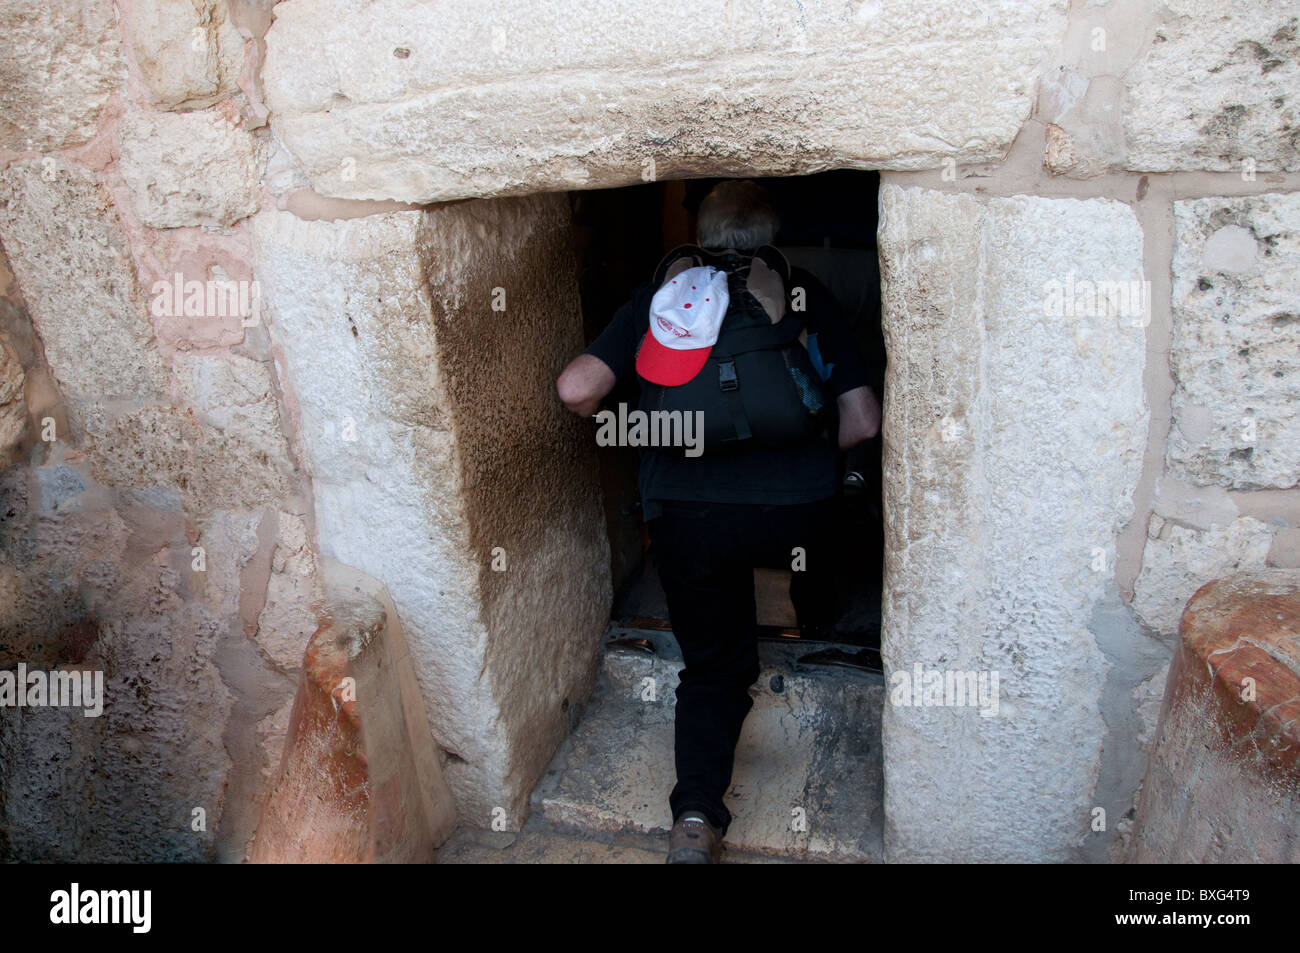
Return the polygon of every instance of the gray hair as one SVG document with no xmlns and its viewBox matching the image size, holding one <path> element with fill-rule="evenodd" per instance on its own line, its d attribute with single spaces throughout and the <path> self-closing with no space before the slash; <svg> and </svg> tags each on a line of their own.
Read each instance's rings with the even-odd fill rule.
<svg viewBox="0 0 1300 953">
<path fill-rule="evenodd" d="M 699 244 L 706 249 L 717 250 L 732 248 L 739 250 L 752 250 L 775 239 L 780 223 L 779 217 L 762 187 L 752 180 L 728 180 L 720 183 L 702 200 L 698 213 L 697 230 Z"/>
</svg>

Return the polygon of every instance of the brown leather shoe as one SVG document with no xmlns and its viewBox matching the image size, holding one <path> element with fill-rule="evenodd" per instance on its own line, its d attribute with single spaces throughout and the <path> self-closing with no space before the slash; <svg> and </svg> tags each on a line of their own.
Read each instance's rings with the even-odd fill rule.
<svg viewBox="0 0 1300 953">
<path fill-rule="evenodd" d="M 675 822 L 670 832 L 669 847 L 666 863 L 716 864 L 720 862 L 722 847 L 722 832 L 708 822 L 700 812 L 688 811 Z"/>
</svg>

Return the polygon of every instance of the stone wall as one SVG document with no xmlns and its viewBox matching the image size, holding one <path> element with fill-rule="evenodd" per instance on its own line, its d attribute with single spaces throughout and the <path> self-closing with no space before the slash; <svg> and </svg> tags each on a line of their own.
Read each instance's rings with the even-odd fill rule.
<svg viewBox="0 0 1300 953">
<path fill-rule="evenodd" d="M 1239 569 L 1300 566 L 1300 486 L 1296 46 L 1300 17 L 1289 2 L 996 0 L 962 5 L 885 0 L 787 5 L 745 0 L 661 4 L 496 2 L 488 7 L 415 0 L 78 0 L 43 6 L 1 0 L 0 239 L 13 277 L 0 270 L 0 430 L 9 459 L 0 564 L 8 604 L 1 659 L 105 667 L 114 710 L 84 724 L 57 711 L 0 718 L 0 808 L 10 829 L 60 831 L 53 839 L 0 843 L 13 856 L 243 857 L 286 727 L 299 662 L 322 609 L 317 554 L 354 566 L 386 586 L 407 636 L 448 785 L 468 823 L 520 822 L 530 787 L 587 691 L 608 595 L 592 452 L 580 424 L 560 412 L 549 383 L 581 337 L 564 199 L 548 192 L 702 175 L 796 174 L 841 167 L 883 169 L 881 251 L 891 361 L 885 423 L 889 534 L 885 655 L 890 677 L 922 667 L 1000 672 L 1000 714 L 897 705 L 885 712 L 887 853 L 893 860 L 1108 859 L 1127 835 L 1180 608 L 1202 582 Z M 256 303 L 235 311 L 165 299 L 176 276 Z M 1146 309 L 1088 301 L 1087 282 L 1138 282 Z M 138 801 L 153 833 L 131 844 L 107 834 Z M 71 781 L 44 767 L 43 752 L 83 751 Z M 189 829 L 192 807 L 209 808 L 206 837 Z M 662 30 L 689 19 L 713 30 Z"/>
<path fill-rule="evenodd" d="M 294 390 L 300 437 L 313 479 L 321 552 L 386 581 L 409 635 L 429 705 L 432 732 L 451 760 L 445 771 L 463 814 L 488 827 L 497 808 L 514 824 L 523 821 L 526 797 L 567 728 L 567 714 L 590 690 L 599 641 L 609 610 L 608 551 L 596 489 L 594 446 L 584 446 L 580 424 L 552 399 L 553 382 L 567 358 L 581 348 L 575 269 L 567 234 L 567 205 L 560 196 L 495 202 L 476 202 L 425 211 L 394 211 L 341 222 L 302 220 L 289 212 L 267 211 L 254 224 L 256 248 L 278 359 Z"/>
<path fill-rule="evenodd" d="M 1075 317 L 1044 314 L 1046 283 L 1073 270 L 1094 280 L 1141 281 L 1142 235 L 1132 208 L 1108 199 L 986 198 L 890 185 L 882 188 L 880 237 L 888 372 L 885 413 L 887 539 L 883 648 L 887 670 L 998 672 L 1001 698 L 994 717 L 973 708 L 887 704 L 883 728 L 886 757 L 886 845 L 892 856 L 919 859 L 1065 859 L 1064 842 L 1054 854 L 1046 848 L 1088 815 L 1105 729 L 1100 703 L 1108 665 L 1089 620 L 1113 589 L 1112 568 L 1117 531 L 1130 516 L 1149 416 L 1140 381 L 1145 354 L 1143 328 L 1110 310 Z"/>
<path fill-rule="evenodd" d="M 6 429 L 6 452 L 21 463 L 4 473 L 0 525 L 0 666 L 82 668 L 104 672 L 106 699 L 98 719 L 63 709 L 6 709 L 0 721 L 0 824 L 8 833 L 2 853 L 21 860 L 241 860 L 251 843 L 267 781 L 278 761 L 303 650 L 319 611 L 309 487 L 296 460 L 268 336 L 251 309 L 225 308 L 214 293 L 252 282 L 251 243 L 239 222 L 260 205 L 260 170 L 269 136 L 237 81 L 247 46 L 223 4 L 138 3 L 119 8 L 104 0 L 39 7 L 0 4 L 6 38 L 0 174 L 0 236 L 6 257 L 2 333 L 27 378 L 19 387 L 27 420 L 20 435 Z M 159 293 L 158 284 L 199 287 L 190 301 Z"/>
</svg>

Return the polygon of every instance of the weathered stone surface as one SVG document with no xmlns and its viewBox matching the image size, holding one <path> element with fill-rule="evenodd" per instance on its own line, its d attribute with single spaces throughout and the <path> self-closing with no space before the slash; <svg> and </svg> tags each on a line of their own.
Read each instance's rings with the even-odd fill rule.
<svg viewBox="0 0 1300 953">
<path fill-rule="evenodd" d="M 194 409 L 198 421 L 204 426 L 236 436 L 252 450 L 270 460 L 280 461 L 288 459 L 289 451 L 282 429 L 270 365 L 234 354 L 218 355 L 199 355 L 177 354 L 172 361 L 182 400 Z"/>
<path fill-rule="evenodd" d="M 1215 526 L 1224 527 L 1232 523 L 1240 515 L 1238 507 L 1227 490 L 1221 487 L 1192 486 L 1165 473 L 1157 482 L 1154 512 L 1161 522 L 1174 522 L 1195 530 L 1207 530 Z M 1155 535 L 1160 535 L 1160 526 L 1155 526 Z"/>
<path fill-rule="evenodd" d="M 1107 821 L 1103 829 L 1090 829 L 1079 845 L 1077 860 L 1087 863 L 1114 862 L 1126 849 L 1125 837 L 1131 832 L 1131 818 L 1150 757 L 1152 738 L 1172 649 L 1163 639 L 1141 628 L 1130 607 L 1121 599 L 1117 585 L 1111 582 L 1107 596 L 1095 609 L 1088 628 L 1104 656 L 1105 681 L 1099 704 L 1106 728 L 1097 769 L 1097 780 L 1090 798 L 1090 816 L 1095 818 L 1098 807 L 1104 811 Z"/>
<path fill-rule="evenodd" d="M 1174 424 L 1169 437 L 1167 458 L 1170 474 L 1192 483 L 1244 489 L 1300 486 L 1300 296 L 1300 194 L 1266 194 L 1239 198 L 1206 198 L 1175 203 L 1176 242 L 1173 263 L 1174 335 L 1171 362 L 1177 385 L 1173 397 Z"/>
<path fill-rule="evenodd" d="M 899 2 L 777 7 L 754 0 L 713 0 L 632 7 L 614 0 L 542 6 L 522 0 L 496 4 L 489 16 L 466 16 L 462 5 L 447 1 L 412 4 L 399 0 L 297 0 L 276 7 L 263 77 L 276 131 L 323 194 L 353 198 L 392 198 L 412 201 L 623 185 L 643 179 L 720 173 L 789 174 L 846 166 L 898 169 L 933 167 L 946 157 L 969 162 L 1003 155 L 1029 113 L 1044 50 L 1059 38 L 1065 24 L 1063 0 L 998 3 L 995 10 L 952 10 Z M 667 23 L 708 23 L 708 29 L 664 29 Z"/>
<path fill-rule="evenodd" d="M 1268 565 L 1272 567 L 1300 569 L 1300 529 L 1293 529 L 1279 530 L 1275 535 L 1268 559 Z"/>
<path fill-rule="evenodd" d="M 289 492 L 293 466 L 286 456 L 269 456 L 262 447 L 239 430 L 203 425 L 191 409 L 183 407 L 146 406 L 119 414 L 94 419 L 88 428 L 91 438 L 88 456 L 97 480 L 111 487 L 144 489 L 156 486 L 180 489 L 185 510 L 196 513 L 213 509 L 258 507 L 275 504 Z"/>
<path fill-rule="evenodd" d="M 317 584 L 315 564 L 303 517 L 282 511 L 279 515 L 278 533 L 272 559 L 263 608 L 258 617 L 256 639 L 263 651 L 284 671 L 293 671 L 299 667 L 308 641 L 319 623 L 317 607 L 323 596 Z"/>
<path fill-rule="evenodd" d="M 1151 678 L 1142 682 L 1134 691 L 1132 696 L 1134 709 L 1138 716 L 1140 727 L 1137 741 L 1149 753 L 1156 739 L 1161 706 L 1171 664 L 1167 664 Z"/>
<path fill-rule="evenodd" d="M 120 223 L 109 198 L 90 172 L 74 166 L 59 166 L 50 175 L 39 161 L 17 162 L 0 171 L 0 235 L 45 350 L 46 357 L 65 398 L 77 406 L 121 399 L 148 399 L 162 394 L 166 375 L 153 341 L 146 307 Z"/>
<path fill-rule="evenodd" d="M 166 488 L 179 491 L 182 507 L 194 515 L 221 509 L 251 509 L 275 504 L 290 491 L 294 467 L 279 421 L 279 412 L 268 366 L 236 355 L 198 356 L 180 354 L 175 357 L 177 403 L 143 403 L 121 407 L 99 402 L 88 403 L 81 418 L 86 455 L 96 479 L 107 486 L 126 489 Z"/>
<path fill-rule="evenodd" d="M 1300 18 L 1294 5 L 1283 0 L 1261 3 L 1250 0 L 1163 0 L 1160 24 L 1144 58 L 1128 72 L 1124 116 L 1129 169 L 1159 172 L 1192 169 L 1240 171 L 1248 160 L 1259 170 L 1300 169 L 1300 103 L 1295 98 L 1300 85 Z"/>
<path fill-rule="evenodd" d="M 25 374 L 17 356 L 4 340 L 0 338 L 0 463 L 4 462 L 19 448 L 27 432 L 28 418 L 27 406 L 23 396 Z"/>
<path fill-rule="evenodd" d="M 82 143 L 94 136 L 97 116 L 111 93 L 125 78 L 115 9 L 111 0 L 62 0 L 56 3 L 32 3 L 25 0 L 0 1 L 0 35 L 6 40 L 0 50 L 0 88 L 5 91 L 0 103 L 0 149 L 51 151 Z"/>
<path fill-rule="evenodd" d="M 760 675 L 751 692 L 755 702 L 742 731 L 726 803 L 734 818 L 724 841 L 727 849 L 771 854 L 802 861 L 880 861 L 881 795 L 879 720 L 884 689 L 878 676 L 827 669 L 799 669 L 794 661 L 807 651 L 764 645 Z M 682 662 L 671 637 L 663 633 L 613 632 L 611 639 L 634 637 L 658 642 L 658 658 L 610 644 L 603 659 L 601 685 L 576 732 L 566 741 L 534 796 L 534 802 L 551 823 L 591 831 L 665 832 L 673 825 L 667 798 L 675 780 L 673 747 L 676 692 Z M 647 684 L 654 685 L 654 698 L 646 697 Z"/>
<path fill-rule="evenodd" d="M 1050 282 L 1141 280 L 1143 236 L 1132 210 L 1117 201 L 981 198 L 885 184 L 881 191 L 884 332 L 889 353 L 885 414 L 886 565 L 883 649 L 887 677 L 914 670 L 1000 673 L 1000 710 L 996 717 L 982 717 L 975 708 L 887 705 L 884 712 L 886 860 L 1042 860 L 1068 858 L 1085 836 L 1105 727 L 1099 704 L 1105 680 L 1105 657 L 1088 625 L 1110 585 L 1116 532 L 1130 514 L 1146 438 L 1147 413 L 1142 384 L 1145 344 L 1141 322 L 1109 310 L 1091 317 L 1045 315 Z"/>
<path fill-rule="evenodd" d="M 270 150 L 263 176 L 264 185 L 274 194 L 278 196 L 297 190 L 310 188 L 310 183 L 297 164 L 293 155 L 276 140 Z"/>
<path fill-rule="evenodd" d="M 455 810 L 430 738 L 408 647 L 381 583 L 336 564 L 327 565 L 321 623 L 307 647 L 300 685 L 292 712 L 284 755 L 262 817 L 252 855 L 254 862 L 427 862 L 455 824 Z"/>
<path fill-rule="evenodd" d="M 665 849 L 647 837 L 637 846 L 611 844 L 595 840 L 590 835 L 558 834 L 547 831 L 527 832 L 504 839 L 495 832 L 484 832 L 468 828 L 457 832 L 437 853 L 436 864 L 620 864 L 664 864 Z"/>
<path fill-rule="evenodd" d="M 1272 531 L 1264 522 L 1248 517 L 1241 517 L 1224 526 L 1214 525 L 1208 530 L 1197 530 L 1170 523 L 1163 525 L 1158 536 L 1148 539 L 1144 550 L 1142 570 L 1134 586 L 1133 607 L 1139 618 L 1155 630 L 1166 635 L 1174 635 L 1186 603 L 1200 586 L 1213 579 L 1239 571 L 1264 568 L 1272 539 Z"/>
<path fill-rule="evenodd" d="M 584 442 L 579 420 L 569 420 L 554 397 L 553 379 L 581 342 L 564 199 L 547 196 L 499 203 L 473 203 L 428 213 L 400 212 L 341 222 L 304 222 L 287 213 L 267 212 L 253 220 L 261 282 L 279 362 L 299 410 L 300 434 L 313 483 L 320 551 L 385 582 L 409 634 L 435 738 L 458 758 L 448 765 L 448 778 L 466 823 L 488 825 L 499 806 L 517 823 L 532 785 L 567 728 L 567 708 L 589 692 L 596 645 L 608 613 L 607 549 L 591 466 L 584 465 Z M 506 314 L 491 310 L 497 287 L 505 288 Z M 502 573 L 490 569 L 498 549 L 505 561 Z M 319 354 L 330 354 L 329 372 L 321 372 Z"/>
<path fill-rule="evenodd" d="M 133 208 L 145 224 L 159 228 L 189 226 L 229 226 L 255 212 L 259 204 L 259 181 L 257 151 L 253 138 L 237 123 L 231 110 L 213 109 L 187 113 L 130 111 L 121 123 L 121 174 L 131 190 Z"/>
<path fill-rule="evenodd" d="M 263 787 L 270 790 L 278 773 L 283 757 L 285 745 L 288 738 L 295 695 L 290 695 L 276 711 L 259 721 L 257 728 L 258 744 L 266 756 L 261 766 L 261 778 Z"/>
<path fill-rule="evenodd" d="M 237 79 L 243 60 L 244 41 L 229 20 L 227 2 L 220 0 L 134 0 L 122 6 L 131 52 L 155 104 L 163 108 L 202 108 L 238 91 Z"/>
<path fill-rule="evenodd" d="M 254 559 L 260 548 L 258 533 L 263 514 L 254 510 L 238 509 L 219 509 L 199 515 L 195 522 L 199 531 L 195 543 L 204 552 L 204 570 L 193 574 L 190 581 L 195 594 L 213 611 L 227 617 L 235 617 L 239 611 L 242 590 L 241 575 L 245 567 Z M 175 499 L 175 511 L 179 514 L 185 512 L 178 492 Z"/>
<path fill-rule="evenodd" d="M 1122 165 L 1127 154 L 1121 117 L 1125 73 L 1147 49 L 1155 5 L 1161 0 L 1131 0 L 1123 3 L 1093 3 L 1072 6 L 1070 23 L 1058 47 L 1054 48 L 1045 64 L 1039 85 L 1036 118 L 1046 124 L 1047 139 L 1044 165 L 1054 174 L 1086 179 Z"/>
<path fill-rule="evenodd" d="M 599 495 L 594 437 L 587 424 L 564 409 L 555 395 L 555 378 L 581 348 L 581 318 L 568 201 L 560 194 L 476 203 L 435 210 L 423 220 L 420 249 L 432 297 L 439 370 L 456 442 L 456 456 L 487 635 L 485 675 L 500 705 L 500 726 L 513 780 L 507 812 L 523 811 L 528 791 L 569 729 L 569 709 L 587 697 L 594 679 L 599 637 L 608 623 L 611 600 L 608 541 Z M 413 395 L 419 393 L 407 380 L 429 372 L 419 365 L 404 368 L 394 382 Z M 483 401 L 485 391 L 497 395 L 494 401 Z"/>
<path fill-rule="evenodd" d="M 11 670 L 20 661 L 31 667 L 83 668 L 104 673 L 103 714 L 87 719 L 79 708 L 0 710 L 0 821 L 7 834 L 6 858 L 33 861 L 163 862 L 211 860 L 232 767 L 223 739 L 233 704 L 216 663 L 223 639 L 232 633 L 221 616 L 192 596 L 185 519 L 178 513 L 117 497 L 95 486 L 88 473 L 60 461 L 39 469 L 13 468 L 0 477 L 0 612 L 0 668 Z M 191 828 L 195 808 L 204 810 L 205 830 Z"/>
<path fill-rule="evenodd" d="M 1268 570 L 1235 574 L 1203 586 L 1190 601 L 1181 621 L 1179 645 L 1171 668 L 1159 730 L 1136 819 L 1131 860 L 1141 863 L 1297 863 L 1300 855 L 1300 570 Z"/>
</svg>

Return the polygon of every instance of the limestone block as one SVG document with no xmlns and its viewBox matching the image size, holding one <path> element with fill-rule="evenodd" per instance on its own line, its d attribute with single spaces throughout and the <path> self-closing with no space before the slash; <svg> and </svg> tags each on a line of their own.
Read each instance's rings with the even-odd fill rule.
<svg viewBox="0 0 1300 953">
<path fill-rule="evenodd" d="M 1248 160 L 1257 170 L 1300 170 L 1300 104 L 1295 97 L 1300 86 L 1300 39 L 1295 5 L 1285 0 L 1164 0 L 1160 9 L 1160 23 L 1144 57 L 1126 75 L 1127 90 L 1123 121 L 1129 151 L 1127 169 L 1160 172 L 1193 169 L 1240 172 Z"/>
<path fill-rule="evenodd" d="M 1235 574 L 1203 586 L 1186 606 L 1157 736 L 1137 814 L 1130 863 L 1234 863 L 1293 864 L 1300 861 L 1300 789 L 1296 786 L 1300 747 L 1300 571 L 1276 569 Z"/>
<path fill-rule="evenodd" d="M 886 677 L 915 670 L 999 673 L 999 714 L 985 717 L 971 707 L 885 705 L 885 851 L 887 860 L 1043 860 L 1067 858 L 1084 837 L 1106 727 L 1100 708 L 1107 662 L 1089 625 L 1112 580 L 1115 534 L 1131 513 L 1149 423 L 1142 382 L 1146 336 L 1141 321 L 1086 295 L 1064 314 L 1066 283 L 1141 280 L 1143 235 L 1130 207 L 1107 199 L 981 198 L 885 184 L 880 193 L 883 326 L 889 355 L 885 413 L 886 566 L 883 649 Z"/>
<path fill-rule="evenodd" d="M 123 555 L 128 530 L 119 516 L 102 502 L 96 507 L 64 504 L 73 499 L 77 474 L 58 464 L 44 468 L 12 467 L 0 474 L 0 496 L 4 499 L 6 517 L 0 524 L 0 650 L 10 662 L 25 659 L 34 663 L 44 661 L 43 652 L 57 647 L 59 640 L 49 636 L 75 628 L 88 615 L 87 597 L 78 582 L 84 567 L 90 563 L 104 567 L 92 575 L 111 589 L 118 584 L 121 568 L 117 564 Z M 62 660 L 56 654 L 51 663 Z"/>
<path fill-rule="evenodd" d="M 321 622 L 306 648 L 298 694 L 291 713 L 282 759 L 262 815 L 250 858 L 255 862 L 428 862 L 455 822 L 455 810 L 428 733 L 408 645 L 381 583 L 340 565 L 329 564 Z"/>
<path fill-rule="evenodd" d="M 501 705 L 500 723 L 521 794 L 531 786 L 570 727 L 568 709 L 585 699 L 594 680 L 598 638 L 608 624 L 611 599 L 608 541 L 598 487 L 595 439 L 586 422 L 567 411 L 555 397 L 555 378 L 582 346 L 576 262 L 572 256 L 569 206 L 562 194 L 461 204 L 429 212 L 421 236 L 421 252 L 433 297 L 440 380 L 450 412 L 471 540 L 471 558 L 478 567 L 483 617 L 487 627 L 486 674 Z"/>
<path fill-rule="evenodd" d="M 895 0 L 860 3 L 775 5 L 757 0 L 673 0 L 655 5 L 630 5 L 619 0 L 573 0 L 543 5 L 524 0 L 507 0 L 474 17 L 450 0 L 413 4 L 400 0 L 299 0 L 277 6 L 262 77 L 275 128 L 320 193 L 347 198 L 429 200 L 626 185 L 646 179 L 725 173 L 781 175 L 852 166 L 893 169 L 930 168 L 947 158 L 969 163 L 1003 156 L 1030 112 L 1045 49 L 1058 40 L 1065 27 L 1065 0 L 1029 0 L 953 10 Z M 665 29 L 673 24 L 708 24 L 708 29 Z"/>
<path fill-rule="evenodd" d="M 52 151 L 84 143 L 94 136 L 98 114 L 110 95 L 125 79 L 116 14 L 112 0 L 62 0 L 56 3 L 32 3 L 27 0 L 3 0 L 0 4 L 0 35 L 5 38 L 0 50 L 0 87 L 5 91 L 0 103 L 0 149 Z"/>
<path fill-rule="evenodd" d="M 114 206 L 91 172 L 74 166 L 48 167 L 37 161 L 24 161 L 0 170 L 0 235 L 52 371 L 65 398 L 77 408 L 94 402 L 154 398 L 163 392 L 166 374 L 153 342 L 144 296 L 138 283 L 125 236 Z"/>
<path fill-rule="evenodd" d="M 245 567 L 255 556 L 259 548 L 258 528 L 263 515 L 257 511 L 237 510 L 217 510 L 204 514 L 197 521 L 199 532 L 195 545 L 203 549 L 203 571 L 193 573 L 191 585 L 195 593 L 214 613 L 233 618 L 239 611 L 242 587 L 241 575 Z"/>
<path fill-rule="evenodd" d="M 293 671 L 300 667 L 308 641 L 319 624 L 321 593 L 317 580 L 315 563 L 303 517 L 282 511 L 279 516 L 279 527 L 268 580 L 264 606 L 258 618 L 256 640 L 265 653 L 284 671 Z"/>
<path fill-rule="evenodd" d="M 281 428 L 276 394 L 269 365 L 236 354 L 200 356 L 178 353 L 172 361 L 182 400 L 193 408 L 200 423 L 208 427 L 235 435 L 252 449 L 274 460 L 288 459 L 289 453 L 287 443 Z"/>
<path fill-rule="evenodd" d="M 1300 529 L 1293 528 L 1278 531 L 1275 535 L 1267 563 L 1269 567 L 1300 569 Z"/>
<path fill-rule="evenodd" d="M 198 513 L 227 508 L 253 508 L 275 504 L 290 491 L 293 464 L 286 455 L 270 456 L 258 442 L 258 434 L 246 434 L 238 429 L 225 430 L 201 423 L 194 411 L 183 407 L 151 405 L 96 419 L 90 427 L 92 439 L 88 454 L 96 479 L 108 486 L 141 489 L 158 486 L 180 489 L 186 512 Z"/>
<path fill-rule="evenodd" d="M 28 419 L 27 407 L 23 395 L 25 374 L 17 356 L 4 340 L 0 338 L 0 460 L 4 460 L 18 449 L 27 431 Z"/>
<path fill-rule="evenodd" d="M 1148 538 L 1144 551 L 1142 568 L 1134 587 L 1133 607 L 1141 621 L 1166 636 L 1175 635 L 1185 605 L 1200 586 L 1211 580 L 1239 571 L 1264 568 L 1272 540 L 1272 529 L 1265 523 L 1250 517 L 1241 517 L 1224 526 L 1214 526 L 1207 530 L 1197 530 L 1169 523 L 1158 538 Z"/>
<path fill-rule="evenodd" d="M 1300 486 L 1300 267 L 1300 194 L 1267 194 L 1235 198 L 1206 198 L 1175 203 L 1175 241 L 1172 296 L 1174 331 L 1171 362 L 1176 384 L 1172 406 L 1174 421 L 1168 440 L 1167 462 L 1170 473 L 1190 483 L 1247 489 Z"/>
<path fill-rule="evenodd" d="M 131 191 L 133 208 L 145 224 L 160 228 L 187 226 L 229 226 L 256 211 L 259 203 L 258 157 L 254 139 L 222 108 L 185 113 L 130 111 L 121 123 L 121 173 Z"/>
<path fill-rule="evenodd" d="M 161 487 L 179 491 L 184 509 L 193 515 L 224 509 L 253 509 L 278 503 L 290 490 L 295 468 L 280 422 L 277 395 L 272 385 L 270 366 L 236 355 L 193 355 L 181 353 L 174 358 L 176 392 L 172 403 L 157 402 L 114 408 L 99 402 L 90 403 L 82 419 L 88 459 L 97 480 L 111 487 L 142 490 Z"/>
<path fill-rule="evenodd" d="M 130 49 L 154 103 L 164 109 L 205 107 L 238 91 L 237 80 L 243 61 L 244 40 L 229 20 L 227 3 L 221 0 L 134 0 L 123 7 Z"/>
<path fill-rule="evenodd" d="M 1161 520 L 1169 520 L 1197 530 L 1205 530 L 1217 525 L 1221 527 L 1229 525 L 1239 516 L 1239 509 L 1229 493 L 1221 487 L 1205 487 L 1186 484 L 1165 473 L 1158 481 L 1154 511 Z M 1154 537 L 1160 534 L 1160 526 L 1152 525 L 1151 532 Z"/>
<path fill-rule="evenodd" d="M 253 219 L 258 275 L 282 378 L 297 403 L 305 461 L 312 474 L 320 552 L 384 582 L 408 631 L 433 735 L 455 757 L 446 775 L 466 822 L 487 827 L 497 806 L 518 822 L 528 791 L 567 728 L 567 708 L 589 692 L 597 642 L 608 613 L 607 545 L 581 421 L 569 420 L 554 397 L 554 377 L 582 343 L 563 197 L 541 196 L 524 200 L 472 203 L 431 212 L 394 212 L 345 221 L 302 221 L 285 212 L 264 212 Z M 494 288 L 505 289 L 506 313 L 493 312 Z M 506 561 L 502 573 L 489 569 L 498 548 Z"/>
</svg>

